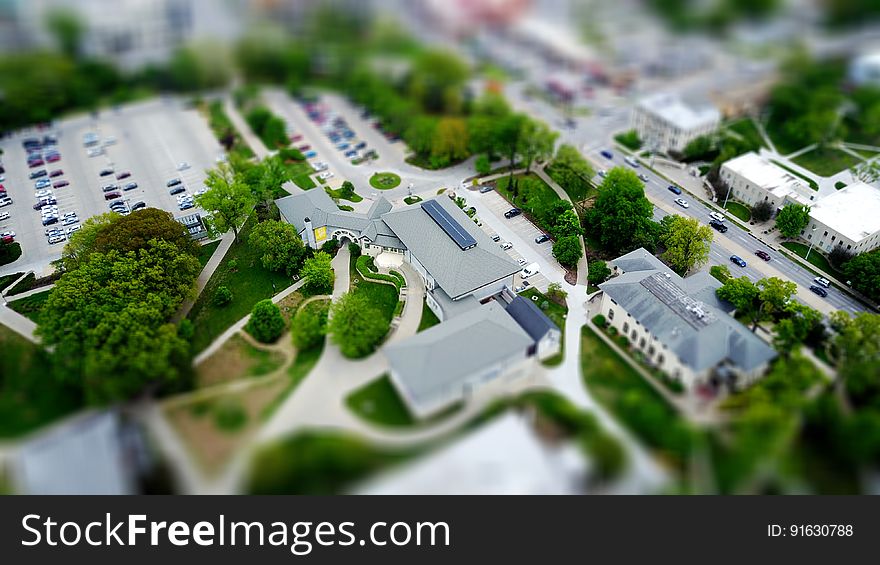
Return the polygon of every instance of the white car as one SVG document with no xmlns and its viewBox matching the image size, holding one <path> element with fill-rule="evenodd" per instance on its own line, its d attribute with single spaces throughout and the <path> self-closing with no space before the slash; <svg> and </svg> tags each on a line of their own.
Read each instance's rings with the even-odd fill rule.
<svg viewBox="0 0 880 565">
<path fill-rule="evenodd" d="M 11 198 L 7 197 L 3 198 L 0 198 L 0 207 L 4 207 L 13 204 L 13 202 Z"/>
<path fill-rule="evenodd" d="M 36 198 L 40 198 L 52 195 L 52 191 L 48 189 L 40 189 L 42 190 L 38 190 L 34 193 Z"/>
<path fill-rule="evenodd" d="M 606 177 L 607 173 L 607 171 L 605 170 L 600 170 L 599 172 L 598 170 L 598 175 L 603 178 Z"/>
<path fill-rule="evenodd" d="M 512 243 L 506 241 L 502 243 L 501 242 L 500 246 L 502 250 L 508 250 L 512 248 L 513 247 Z"/>
<path fill-rule="evenodd" d="M 99 147 L 93 147 L 88 150 L 88 156 L 91 157 L 95 157 L 99 156 L 103 154 L 103 149 Z"/>
<path fill-rule="evenodd" d="M 68 228 L 67 227 L 66 233 L 68 236 L 74 232 L 79 230 L 82 227 L 79 225 L 75 225 L 75 226 Z"/>
<path fill-rule="evenodd" d="M 314 162 L 316 163 L 312 163 L 312 166 L 315 171 L 323 171 L 327 169 L 329 165 L 325 162 Z"/>
<path fill-rule="evenodd" d="M 7 231 L 0 232 L 0 238 L 11 237 L 15 237 L 15 232 L 11 230 L 7 230 Z"/>
<path fill-rule="evenodd" d="M 61 243 L 62 242 L 66 240 L 66 236 L 62 235 L 64 234 L 60 234 L 58 235 L 54 235 L 50 237 L 49 236 L 48 243 L 53 244 Z"/>
<path fill-rule="evenodd" d="M 177 166 L 177 170 L 180 171 L 186 170 L 190 168 L 190 165 L 186 162 L 180 162 Z"/>
<path fill-rule="evenodd" d="M 208 190 L 206 187 L 202 187 L 200 188 L 194 192 L 195 197 L 196 196 L 205 194 Z"/>
<path fill-rule="evenodd" d="M 686 209 L 689 208 L 689 203 L 685 200 L 681 198 L 677 198 L 676 200 L 675 198 L 675 203 L 682 207 Z"/>
<path fill-rule="evenodd" d="M 829 280 L 827 278 L 821 277 L 817 277 L 813 279 L 815 283 L 816 283 L 826 288 L 830 288 L 831 284 Z"/>
<path fill-rule="evenodd" d="M 319 179 L 325 180 L 334 176 L 332 172 L 328 171 L 327 171 L 320 173 L 318 176 Z"/>
<path fill-rule="evenodd" d="M 724 215 L 718 212 L 710 212 L 709 217 L 720 222 L 723 222 L 726 218 Z"/>
<path fill-rule="evenodd" d="M 9 219 L 10 218 L 10 214 L 7 212 L 3 212 L 5 213 L 0 213 L 0 221 Z"/>
<path fill-rule="evenodd" d="M 193 196 L 185 192 L 177 195 L 177 201 L 180 202 L 193 198 Z"/>
<path fill-rule="evenodd" d="M 526 259 L 522 258 L 521 257 L 518 261 L 518 264 L 521 266 L 525 266 L 527 263 Z"/>
<path fill-rule="evenodd" d="M 62 225 L 66 225 L 64 226 L 76 224 L 79 222 L 78 217 L 75 216 L 71 217 L 64 217 L 62 220 Z"/>
<path fill-rule="evenodd" d="M 105 138 L 104 143 L 103 141 L 104 146 L 110 146 L 115 145 L 117 140 L 114 136 L 109 136 Z"/>
</svg>

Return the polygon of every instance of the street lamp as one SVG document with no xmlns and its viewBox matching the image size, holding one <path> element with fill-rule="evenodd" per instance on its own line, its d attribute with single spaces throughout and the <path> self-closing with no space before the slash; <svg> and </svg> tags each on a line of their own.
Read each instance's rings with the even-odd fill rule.
<svg viewBox="0 0 880 565">
<path fill-rule="evenodd" d="M 726 183 L 728 184 L 728 189 L 725 198 L 723 208 L 727 209 L 726 208 L 731 190 L 732 187 L 730 183 Z"/>
<path fill-rule="evenodd" d="M 813 247 L 814 243 L 814 241 L 813 236 L 818 227 L 813 227 L 811 231 L 811 235 L 810 239 L 811 243 L 809 247 L 808 251 L 805 257 L 805 260 L 808 260 L 809 256 L 810 253 Z"/>
</svg>

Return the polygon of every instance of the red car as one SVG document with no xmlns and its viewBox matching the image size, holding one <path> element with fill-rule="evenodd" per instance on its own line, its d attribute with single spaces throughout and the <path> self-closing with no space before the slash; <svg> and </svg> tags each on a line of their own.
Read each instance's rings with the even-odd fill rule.
<svg viewBox="0 0 880 565">
<path fill-rule="evenodd" d="M 290 137 L 291 142 L 295 142 L 300 141 L 304 138 L 303 137 L 301 134 L 297 134 L 295 135 Z"/>
<path fill-rule="evenodd" d="M 28 162 L 29 169 L 30 168 L 34 168 L 39 166 L 43 166 L 45 164 L 43 160 L 41 159 L 36 159 Z"/>
<path fill-rule="evenodd" d="M 770 261 L 771 259 L 770 255 L 766 252 L 762 250 L 757 250 L 756 252 L 755 250 L 755 255 L 759 257 L 765 261 Z"/>
<path fill-rule="evenodd" d="M 61 180 L 54 183 L 52 184 L 53 188 L 61 188 L 69 185 L 69 182 L 66 180 Z"/>
<path fill-rule="evenodd" d="M 110 200 L 118 198 L 121 198 L 121 193 L 117 192 L 109 192 L 104 194 L 105 200 Z"/>
<path fill-rule="evenodd" d="M 59 169 L 57 170 L 51 171 L 48 176 L 53 178 L 56 177 L 63 175 L 63 170 Z"/>
<path fill-rule="evenodd" d="M 57 154 L 51 154 L 53 155 L 49 155 L 46 159 L 46 161 L 51 162 L 56 162 L 60 160 L 61 156 Z"/>
<path fill-rule="evenodd" d="M 117 180 L 121 180 L 127 178 L 131 176 L 131 173 L 127 171 L 123 171 L 125 172 L 121 172 L 116 175 Z"/>
<path fill-rule="evenodd" d="M 0 242 L 4 243 L 5 244 L 14 242 L 14 236 L 8 235 L 2 235 L 4 236 L 0 237 Z"/>
<path fill-rule="evenodd" d="M 296 148 L 300 151 L 307 151 L 312 148 L 307 144 L 304 144 Z"/>
</svg>

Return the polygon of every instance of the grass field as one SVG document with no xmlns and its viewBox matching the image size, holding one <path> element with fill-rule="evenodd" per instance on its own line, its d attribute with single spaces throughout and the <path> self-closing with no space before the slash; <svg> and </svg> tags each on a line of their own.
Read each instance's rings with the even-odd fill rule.
<svg viewBox="0 0 880 565">
<path fill-rule="evenodd" d="M 20 299 L 12 301 L 8 303 L 9 308 L 25 316 L 35 323 L 38 323 L 38 318 L 49 296 L 51 289 L 42 292 L 36 293 Z"/>
<path fill-rule="evenodd" d="M 4 326 L 0 326 L 0 379 L 0 438 L 9 439 L 19 436 L 68 414 L 81 407 L 83 402 L 80 392 L 72 386 L 62 384 L 55 374 L 48 354 L 40 347 L 20 336 Z"/>
<path fill-rule="evenodd" d="M 735 201 L 729 200 L 724 207 L 729 213 L 741 220 L 745 222 L 749 221 L 751 217 L 751 213 L 748 207 Z"/>
<path fill-rule="evenodd" d="M 410 427 L 416 424 L 416 421 L 410 413 L 387 375 L 384 375 L 350 394 L 346 399 L 347 406 L 356 414 L 365 420 L 381 426 L 394 427 Z"/>
<path fill-rule="evenodd" d="M 419 326 L 417 331 L 420 332 L 440 323 L 440 321 L 436 315 L 427 305 L 427 303 L 423 303 L 422 314 Z"/>
<path fill-rule="evenodd" d="M 255 222 L 253 217 L 248 220 L 194 305 L 188 317 L 194 323 L 195 331 L 191 341 L 193 352 L 197 353 L 206 347 L 227 328 L 250 312 L 256 302 L 271 297 L 294 282 L 285 275 L 267 270 L 263 267 L 257 250 L 246 243 L 249 234 Z M 224 306 L 217 306 L 212 302 L 216 289 L 221 285 L 231 289 L 233 296 L 232 302 Z M 234 262 L 235 268 L 230 267 Z"/>
<path fill-rule="evenodd" d="M 369 180 L 370 185 L 374 188 L 381 190 L 387 190 L 395 188 L 400 184 L 401 180 L 400 176 L 394 173 L 388 172 L 379 172 L 372 175 Z"/>
<path fill-rule="evenodd" d="M 582 331 L 581 352 L 581 364 L 584 381 L 591 393 L 643 442 L 662 454 L 671 462 L 680 468 L 684 466 L 691 448 L 692 430 L 670 405 L 629 365 L 589 327 L 584 327 Z"/>
<path fill-rule="evenodd" d="M 217 241 L 211 242 L 201 246 L 199 250 L 199 261 L 203 269 L 219 245 L 221 241 Z"/>
<path fill-rule="evenodd" d="M 828 177 L 850 168 L 860 163 L 860 159 L 856 157 L 838 149 L 827 147 L 821 147 L 803 154 L 793 159 L 793 162 L 823 177 Z"/>
<path fill-rule="evenodd" d="M 330 198 L 346 200 L 353 202 L 359 202 L 363 200 L 363 197 L 355 192 L 353 192 L 350 196 L 344 195 L 342 189 L 333 189 L 325 187 L 325 191 L 332 197 Z"/>
<path fill-rule="evenodd" d="M 791 251 L 802 258 L 806 258 L 809 251 L 809 257 L 805 260 L 814 266 L 838 279 L 845 278 L 842 274 L 833 267 L 824 255 L 814 247 L 811 252 L 808 245 L 796 242 L 783 242 L 782 246 Z"/>
</svg>

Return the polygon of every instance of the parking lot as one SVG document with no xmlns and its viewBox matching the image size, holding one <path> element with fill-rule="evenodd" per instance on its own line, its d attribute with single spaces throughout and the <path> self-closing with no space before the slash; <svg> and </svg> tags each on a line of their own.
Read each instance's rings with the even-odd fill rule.
<svg viewBox="0 0 880 565">
<path fill-rule="evenodd" d="M 522 215 L 507 219 L 503 215 L 512 207 L 505 199 L 494 191 L 482 194 L 472 191 L 463 191 L 460 195 L 465 196 L 469 206 L 474 206 L 477 210 L 477 215 L 482 223 L 482 228 L 491 238 L 497 234 L 500 238 L 498 245 L 509 242 L 513 245 L 507 252 L 515 260 L 524 259 L 526 265 L 537 262 L 540 268 L 540 273 L 529 278 L 529 284 L 544 292 L 549 284 L 548 273 L 561 280 L 565 272 L 552 255 L 552 241 L 541 244 L 535 243 L 535 238 L 544 233 Z M 522 284 L 521 276 L 517 275 L 514 283 L 517 288 Z"/>
<path fill-rule="evenodd" d="M 14 230 L 24 253 L 19 260 L 0 269 L 0 274 L 28 270 L 43 274 L 50 270 L 50 262 L 60 257 L 64 242 L 49 244 L 39 211 L 33 209 L 36 200 L 31 172 L 43 168 L 50 172 L 61 169 L 62 173 L 50 181 L 66 180 L 68 186 L 50 189 L 57 202 L 59 220 L 66 214 L 75 213 L 80 224 L 93 215 L 110 212 L 110 201 L 122 201 L 129 208 L 137 203 L 167 210 L 177 217 L 203 211 L 196 208 L 181 211 L 176 196 L 170 195 L 166 182 L 179 177 L 188 195 L 202 189 L 207 169 L 214 166 L 222 150 L 203 118 L 193 109 L 186 109 L 180 100 L 168 98 L 151 100 L 101 112 L 96 117 L 82 116 L 60 121 L 47 131 L 28 131 L 3 140 L 5 179 L 3 183 L 14 203 L 2 209 L 11 217 L 0 224 L 0 230 Z M 60 161 L 29 169 L 22 140 L 31 137 L 41 137 L 47 133 L 57 136 L 57 150 L 61 156 Z M 90 147 L 84 146 L 84 136 L 91 133 L 99 139 Z M 118 192 L 119 197 L 108 201 L 104 194 Z M 124 190 L 128 183 L 137 183 L 136 189 Z M 112 184 L 118 187 L 105 191 L 101 188 Z M 61 221 L 53 226 L 66 229 L 75 225 L 60 226 Z M 103 170 L 114 172 L 102 176 Z"/>
</svg>

